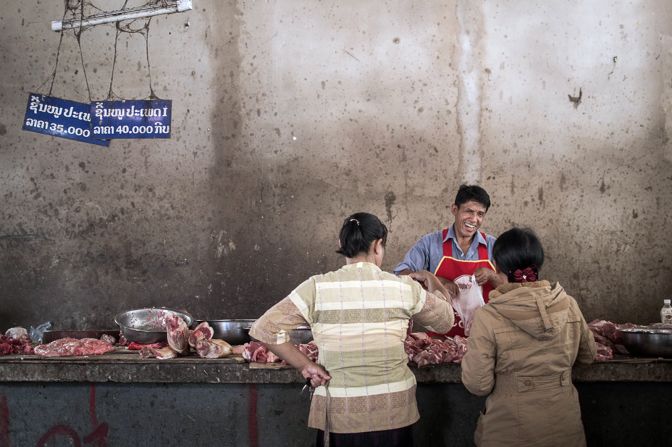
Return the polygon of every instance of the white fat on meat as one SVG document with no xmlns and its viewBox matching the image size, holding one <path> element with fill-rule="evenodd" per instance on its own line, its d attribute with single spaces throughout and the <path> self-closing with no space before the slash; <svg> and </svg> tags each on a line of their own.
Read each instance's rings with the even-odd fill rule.
<svg viewBox="0 0 672 447">
<path fill-rule="evenodd" d="M 211 359 L 225 357 L 232 353 L 232 348 L 230 344 L 223 340 L 217 339 L 201 339 L 196 344 L 196 352 L 201 357 Z"/>
<path fill-rule="evenodd" d="M 26 338 L 28 337 L 28 333 L 26 329 L 22 327 L 14 327 L 9 329 L 5 332 L 5 336 L 12 339 L 17 340 L 21 340 L 22 338 Z"/>
<path fill-rule="evenodd" d="M 189 338 L 189 330 L 187 325 L 182 318 L 176 315 L 167 315 L 164 322 L 166 328 L 168 345 L 174 351 L 178 353 L 183 353 L 188 351 L 189 346 L 188 342 Z"/>
</svg>

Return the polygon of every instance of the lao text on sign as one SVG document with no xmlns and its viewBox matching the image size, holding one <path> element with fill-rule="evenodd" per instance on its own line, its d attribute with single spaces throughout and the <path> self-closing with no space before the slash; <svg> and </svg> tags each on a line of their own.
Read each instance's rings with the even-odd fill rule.
<svg viewBox="0 0 672 447">
<path fill-rule="evenodd" d="M 96 101 L 91 104 L 92 124 L 92 134 L 99 138 L 170 138 L 172 100 L 123 100 L 121 101 Z"/>
<path fill-rule="evenodd" d="M 81 141 L 102 146 L 109 146 L 109 140 L 93 136 L 90 127 L 90 104 L 82 103 L 34 93 L 30 93 L 27 106 L 22 129 L 28 131 Z"/>
</svg>

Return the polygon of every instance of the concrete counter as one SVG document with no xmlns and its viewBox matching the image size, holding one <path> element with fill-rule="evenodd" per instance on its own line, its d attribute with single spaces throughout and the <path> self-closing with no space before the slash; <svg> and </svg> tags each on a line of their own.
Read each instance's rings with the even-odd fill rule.
<svg viewBox="0 0 672 447">
<path fill-rule="evenodd" d="M 299 393 L 303 380 L 292 368 L 264 368 L 235 359 L 208 360 L 191 357 L 168 360 L 142 359 L 134 354 L 115 354 L 82 358 L 52 358 L 8 356 L 0 357 L 0 445 L 44 447 L 82 445 L 113 446 L 270 446 L 312 446 L 316 434 L 306 427 L 309 397 Z M 575 368 L 574 378 L 579 394 L 588 444 L 593 446 L 667 445 L 672 436 L 672 426 L 666 423 L 672 400 L 672 361 L 636 361 L 592 364 Z M 469 394 L 461 384 L 459 364 L 413 369 L 419 381 L 417 396 L 421 419 L 414 427 L 414 439 L 417 446 L 470 446 L 479 412 L 485 399 Z"/>
<path fill-rule="evenodd" d="M 95 383 L 106 382 L 129 383 L 235 383 L 282 384 L 303 382 L 298 373 L 289 367 L 279 367 L 275 365 L 249 364 L 239 357 L 220 359 L 203 359 L 196 357 L 185 357 L 167 360 L 143 359 L 136 353 L 126 353 L 84 357 L 47 358 L 38 356 L 0 356 L 0 382 L 80 382 Z M 672 361 L 660 359 L 629 359 L 576 366 L 573 372 L 574 382 L 672 382 Z M 460 383 L 461 368 L 456 363 L 422 368 L 412 368 L 419 383 Z"/>
</svg>

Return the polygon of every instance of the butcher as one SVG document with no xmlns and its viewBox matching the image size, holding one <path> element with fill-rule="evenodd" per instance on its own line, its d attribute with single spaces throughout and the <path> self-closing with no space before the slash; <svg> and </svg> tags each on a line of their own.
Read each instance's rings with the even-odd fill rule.
<svg viewBox="0 0 672 447">
<path fill-rule="evenodd" d="M 487 303 L 490 291 L 507 281 L 505 276 L 497 274 L 492 262 L 492 251 L 496 238 L 479 230 L 491 203 L 488 193 L 480 186 L 462 184 L 450 209 L 455 221 L 450 227 L 427 234 L 418 240 L 406 254 L 402 262 L 395 267 L 394 272 L 399 275 L 426 270 L 432 272 L 440 279 L 451 294 L 455 317 L 453 327 L 446 333 L 442 334 L 430 333 L 434 336 L 468 336 L 470 324 L 475 310 Z"/>
</svg>

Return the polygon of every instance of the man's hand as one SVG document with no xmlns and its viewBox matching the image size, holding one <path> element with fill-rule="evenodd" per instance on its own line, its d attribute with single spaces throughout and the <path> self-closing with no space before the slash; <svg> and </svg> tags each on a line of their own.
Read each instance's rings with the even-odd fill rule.
<svg viewBox="0 0 672 447">
<path fill-rule="evenodd" d="M 450 297 L 449 298 L 451 299 L 457 297 L 459 294 L 459 287 L 452 281 L 441 277 L 437 277 L 443 286 L 449 293 Z"/>
<path fill-rule="evenodd" d="M 493 289 L 503 284 L 508 282 L 506 275 L 502 273 L 498 273 L 490 269 L 486 268 L 479 268 L 473 273 L 476 279 L 478 284 L 481 285 L 488 283 L 492 286 Z"/>
</svg>

